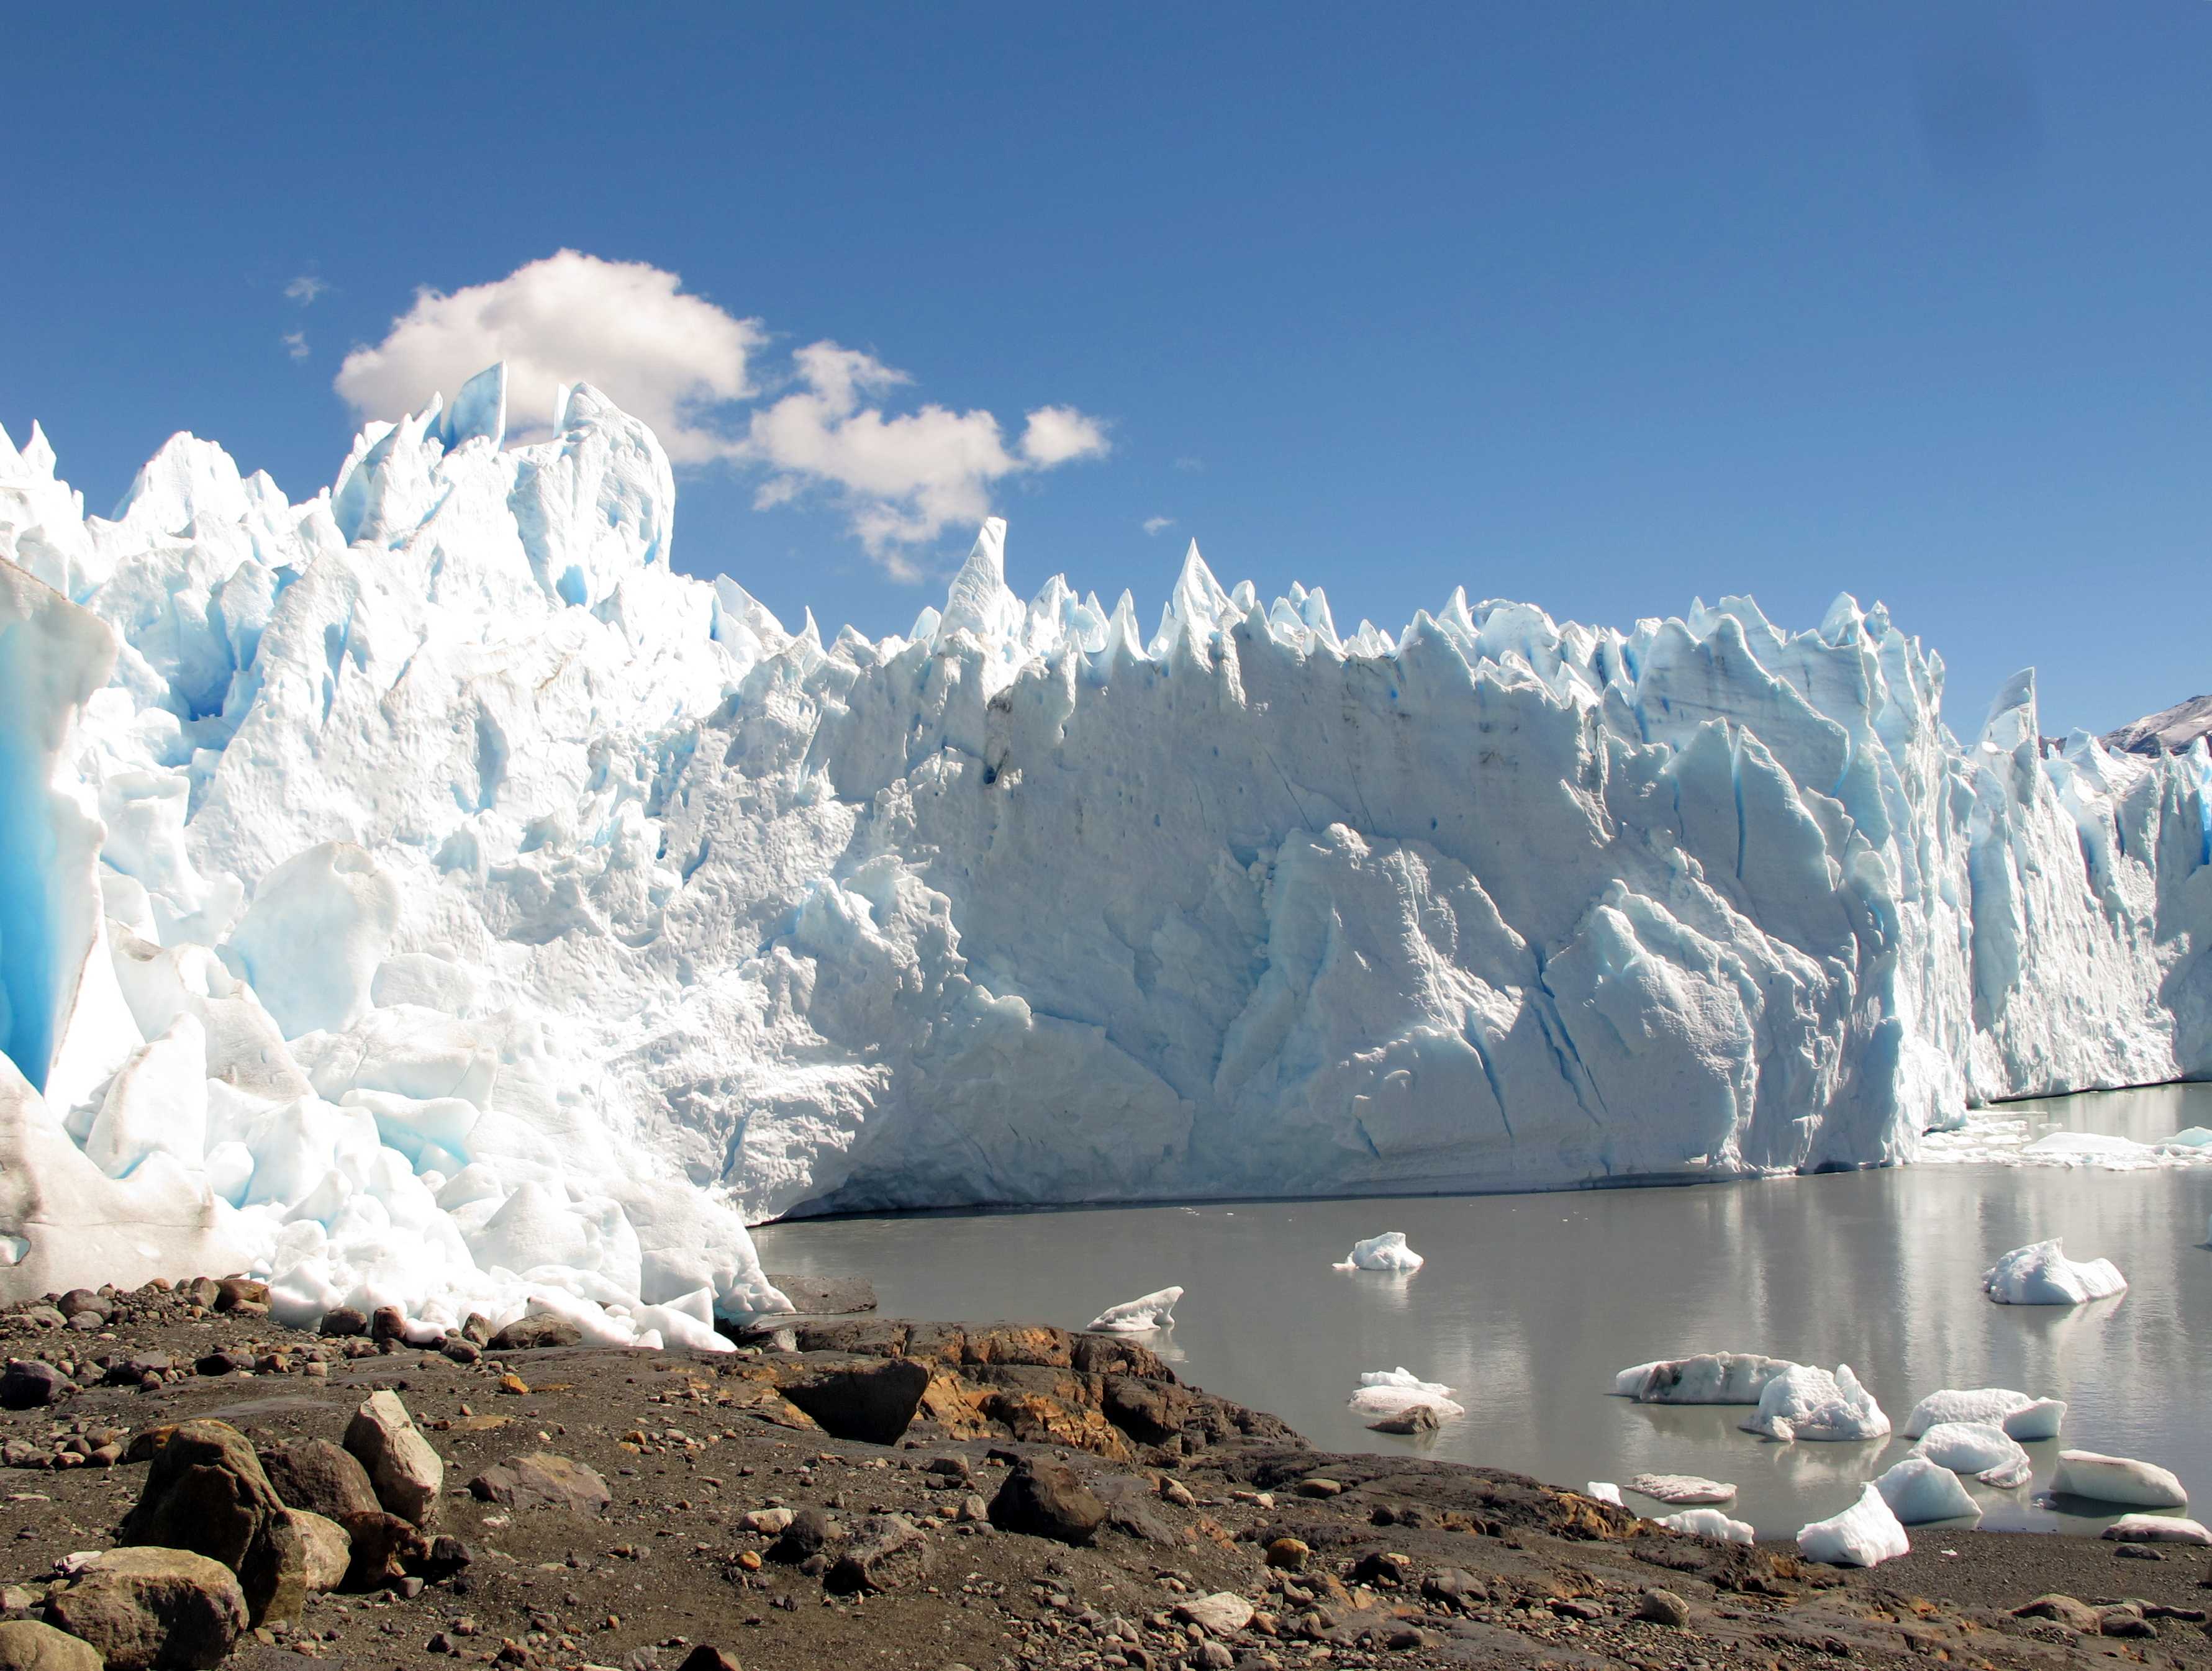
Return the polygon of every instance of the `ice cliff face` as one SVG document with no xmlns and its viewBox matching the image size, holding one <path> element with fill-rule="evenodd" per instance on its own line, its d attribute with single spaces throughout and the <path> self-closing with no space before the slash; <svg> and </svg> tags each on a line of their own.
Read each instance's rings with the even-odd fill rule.
<svg viewBox="0 0 2212 1671">
<path fill-rule="evenodd" d="M 789 631 L 729 579 L 706 585 L 668 570 L 674 489 L 653 436 L 586 386 L 564 396 L 556 440 L 502 451 L 503 382 L 489 372 L 453 403 L 363 434 L 331 490 L 301 506 L 188 435 L 163 448 L 112 520 L 83 517 L 42 438 L 0 448 L 0 1185 L 18 1287 L 85 1273 L 57 1224 L 107 1224 L 151 1261 L 265 1268 L 294 1312 L 384 1296 L 420 1313 L 556 1303 L 620 1338 L 773 1306 L 740 1218 L 863 1206 L 1552 1185 L 1897 1162 L 1977 1099 L 2212 1072 L 2212 769 L 2203 744 L 2170 759 L 2116 754 L 2085 735 L 2043 759 L 2026 675 L 1963 745 L 1942 725 L 1941 660 L 1844 598 L 1815 631 L 1784 635 L 1743 599 L 1612 632 L 1459 594 L 1398 635 L 1338 632 L 1321 592 L 1223 590 L 1193 550 L 1155 633 L 1055 579 L 1024 604 L 1004 583 L 1002 524 L 988 523 L 945 600 L 902 639 Z"/>
</svg>

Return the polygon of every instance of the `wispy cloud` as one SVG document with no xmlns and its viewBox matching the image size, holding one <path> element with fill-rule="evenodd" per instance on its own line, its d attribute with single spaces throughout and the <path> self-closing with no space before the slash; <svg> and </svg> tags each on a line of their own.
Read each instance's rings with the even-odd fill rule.
<svg viewBox="0 0 2212 1671">
<path fill-rule="evenodd" d="M 1201 472 L 1207 467 L 1202 459 L 1194 455 L 1185 455 L 1176 458 L 1173 461 L 1173 467 L 1178 471 L 1188 472 Z"/>
<path fill-rule="evenodd" d="M 1140 525 L 1144 533 L 1149 537 L 1157 535 L 1164 530 L 1174 526 L 1176 519 L 1164 515 L 1155 515 L 1144 520 Z"/>
<path fill-rule="evenodd" d="M 291 359 L 298 361 L 309 357 L 310 350 L 304 331 L 295 331 L 283 334 L 283 341 Z"/>
<path fill-rule="evenodd" d="M 869 554 L 895 578 L 919 578 L 914 549 L 989 513 L 994 483 L 1106 454 L 1111 447 L 1103 422 L 1065 404 L 1033 408 L 1012 445 L 994 413 L 925 403 L 911 411 L 891 410 L 896 396 L 914 380 L 869 353 L 824 340 L 796 349 L 785 362 L 762 363 L 770 337 L 760 319 L 738 317 L 684 289 L 677 273 L 564 250 L 496 280 L 447 294 L 425 288 L 380 343 L 349 353 L 334 386 L 362 416 L 392 416 L 417 409 L 495 361 L 507 364 L 510 429 L 520 440 L 545 434 L 559 385 L 586 379 L 653 427 L 676 463 L 696 465 L 720 462 L 766 471 L 754 500 L 763 509 L 819 495 L 838 507 Z"/>
<path fill-rule="evenodd" d="M 327 282 L 315 276 L 303 274 L 293 278 L 286 284 L 283 292 L 285 297 L 304 307 L 311 305 L 320 295 L 331 289 Z"/>
</svg>

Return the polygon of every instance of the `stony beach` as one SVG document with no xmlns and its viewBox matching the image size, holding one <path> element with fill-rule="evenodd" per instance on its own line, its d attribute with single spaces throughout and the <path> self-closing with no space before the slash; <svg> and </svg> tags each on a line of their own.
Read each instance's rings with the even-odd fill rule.
<svg viewBox="0 0 2212 1671">
<path fill-rule="evenodd" d="M 1422 1460 L 1415 1445 L 1365 1455 L 1322 1453 L 1275 1419 L 1189 1388 L 1140 1343 L 1052 1328 L 814 1315 L 744 1338 L 731 1355 L 590 1350 L 550 1318 L 410 1346 L 396 1317 L 332 1314 L 317 1335 L 275 1326 L 258 1285 L 240 1279 L 51 1297 L 0 1314 L 6 1544 L 0 1665 L 99 1665 L 52 1625 L 102 1643 L 109 1664 L 412 1667 L 460 1662 L 566 1668 L 902 1666 L 928 1671 L 1333 1666 L 1789 1667 L 1856 1663 L 2021 1667 L 2092 1663 L 2212 1665 L 2205 1551 L 1923 1528 L 1911 1556 L 1869 1572 L 1809 1566 L 1786 1544 L 1741 1547 L 1677 1535 L 1577 1492 L 1496 1471 Z M 823 1308 L 867 1304 L 863 1285 L 806 1297 Z M 206 1547 L 107 1554 L 120 1543 Z"/>
</svg>

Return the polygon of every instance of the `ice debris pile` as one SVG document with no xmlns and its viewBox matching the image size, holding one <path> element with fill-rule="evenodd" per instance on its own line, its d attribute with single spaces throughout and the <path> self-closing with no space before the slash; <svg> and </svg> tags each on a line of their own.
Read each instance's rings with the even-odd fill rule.
<svg viewBox="0 0 2212 1671">
<path fill-rule="evenodd" d="M 300 503 L 189 434 L 166 444 L 111 518 L 87 517 L 40 431 L 0 464 L 0 1230 L 15 1289 L 232 1268 L 267 1273 L 295 1314 L 334 1303 L 586 1308 L 618 1338 L 773 1307 L 741 1221 L 825 1209 L 1559 1185 L 1594 1178 L 1717 1176 L 1902 1160 L 1978 1099 L 2212 1072 L 2207 753 L 2118 755 L 2085 736 L 2046 757 L 2025 676 L 1962 743 L 1942 722 L 1942 665 L 1887 617 L 1840 599 L 1815 631 L 1784 635 L 1743 599 L 1611 631 L 1458 593 L 1400 632 L 1340 631 L 1321 592 L 1223 588 L 1192 550 L 1156 630 L 1055 579 L 1024 604 L 1005 583 L 1003 524 L 988 522 L 944 603 L 884 641 L 787 628 L 737 584 L 672 573 L 673 477 L 653 435 L 586 385 L 562 392 L 552 441 L 507 448 L 498 369 L 422 412 L 364 431 L 330 489 Z"/>
</svg>

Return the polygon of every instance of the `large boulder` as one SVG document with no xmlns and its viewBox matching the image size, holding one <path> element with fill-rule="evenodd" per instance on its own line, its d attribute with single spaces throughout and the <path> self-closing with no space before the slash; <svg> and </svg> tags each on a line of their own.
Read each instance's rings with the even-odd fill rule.
<svg viewBox="0 0 2212 1671">
<path fill-rule="evenodd" d="M 48 1622 L 92 1646 L 110 1671 L 204 1671 L 219 1664 L 248 1626 L 248 1605 L 232 1570 L 206 1557 L 178 1548 L 137 1546 L 104 1552 L 81 1571 L 71 1583 L 51 1595 L 46 1608 Z"/>
<path fill-rule="evenodd" d="M 264 1472 L 280 1499 L 291 1509 L 307 1511 L 341 1524 L 349 1515 L 378 1510 L 382 1507 L 366 1470 L 356 1458 L 344 1448 L 326 1440 L 309 1439 L 272 1447 L 258 1453 Z"/>
<path fill-rule="evenodd" d="M 420 1564 L 428 1556 L 431 1543 L 412 1522 L 379 1509 L 347 1516 L 340 1523 L 349 1541 L 349 1563 L 341 1587 L 352 1592 L 378 1589 L 405 1575 L 409 1563 Z"/>
<path fill-rule="evenodd" d="M 552 1453 L 532 1452 L 507 1458 L 486 1469 L 468 1482 L 471 1492 L 477 1498 L 514 1510 L 556 1509 L 588 1516 L 603 1512 L 612 1498 L 604 1478 L 590 1467 Z"/>
<path fill-rule="evenodd" d="M 53 1365 L 40 1360 L 10 1360 L 0 1376 L 0 1407 L 11 1410 L 21 1410 L 51 1405 L 78 1389 L 75 1382 Z"/>
<path fill-rule="evenodd" d="M 905 1358 L 859 1358 L 823 1361 L 803 1357 L 787 1364 L 775 1363 L 775 1385 L 781 1396 L 835 1437 L 884 1445 L 895 1444 L 905 1433 L 930 1382 L 930 1372 L 927 1365 Z"/>
<path fill-rule="evenodd" d="M 384 1510 L 419 1527 L 427 1525 L 434 1516 L 443 1480 L 442 1462 L 416 1427 L 398 1396 L 390 1391 L 377 1391 L 361 1405 L 348 1425 L 343 1446 L 361 1462 Z"/>
<path fill-rule="evenodd" d="M 87 1642 L 37 1620 L 15 1619 L 0 1623 L 0 1671 L 102 1671 L 101 1655 Z"/>
<path fill-rule="evenodd" d="M 897 1514 L 873 1515 L 860 1522 L 853 1537 L 824 1577 L 824 1585 L 834 1593 L 848 1594 L 910 1587 L 919 1583 L 930 1570 L 933 1552 L 927 1536 L 907 1517 Z"/>
<path fill-rule="evenodd" d="M 290 1507 L 284 1511 L 301 1541 L 305 1560 L 305 1585 L 310 1593 L 324 1593 L 341 1588 L 351 1564 L 351 1538 L 342 1525 L 319 1514 Z"/>
<path fill-rule="evenodd" d="M 574 1324 L 550 1314 L 540 1313 L 507 1324 L 490 1338 L 487 1348 L 495 1352 L 547 1349 L 580 1345 L 582 1332 Z"/>
<path fill-rule="evenodd" d="M 1090 1544 L 1109 1514 L 1105 1504 L 1066 1464 L 1048 1458 L 1032 1457 L 1015 1465 L 989 1505 L 989 1521 L 1002 1530 L 1045 1537 L 1073 1546 Z"/>
<path fill-rule="evenodd" d="M 307 1552 L 248 1440 L 225 1423 L 201 1420 L 179 1424 L 154 1455 L 140 1498 L 118 1531 L 121 1542 L 189 1551 L 219 1562 L 236 1575 L 254 1625 L 296 1620 L 305 1602 Z"/>
</svg>

